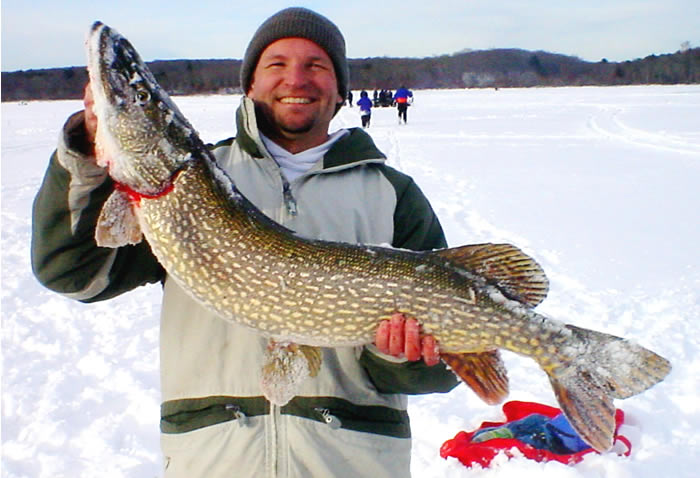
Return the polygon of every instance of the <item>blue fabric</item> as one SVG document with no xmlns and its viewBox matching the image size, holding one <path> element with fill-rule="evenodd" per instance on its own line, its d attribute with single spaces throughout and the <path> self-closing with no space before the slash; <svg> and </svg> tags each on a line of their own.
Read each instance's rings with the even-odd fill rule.
<svg viewBox="0 0 700 478">
<path fill-rule="evenodd" d="M 590 448 L 573 429 L 563 414 L 559 414 L 552 418 L 545 415 L 533 413 L 524 418 L 507 423 L 500 427 L 491 427 L 482 429 L 472 437 L 472 442 L 479 442 L 494 438 L 514 438 L 535 448 L 562 455 L 574 453 Z"/>
<path fill-rule="evenodd" d="M 371 111 L 372 105 L 372 101 L 367 97 L 363 97 L 357 101 L 357 105 L 359 106 L 362 111 Z"/>
<path fill-rule="evenodd" d="M 552 446 L 550 442 L 551 437 L 548 434 L 545 426 L 550 419 L 546 415 L 532 414 L 522 419 L 507 424 L 508 428 L 512 431 L 515 438 L 536 448 L 552 450 Z"/>
<path fill-rule="evenodd" d="M 575 453 L 591 447 L 586 443 L 584 442 L 571 426 L 567 419 L 563 414 L 559 414 L 550 420 L 548 424 L 546 425 L 550 432 L 558 438 L 564 447 L 574 453 Z"/>
<path fill-rule="evenodd" d="M 394 99 L 412 97 L 413 95 L 411 91 L 406 88 L 402 87 L 398 89 L 397 89 L 394 95 Z"/>
</svg>

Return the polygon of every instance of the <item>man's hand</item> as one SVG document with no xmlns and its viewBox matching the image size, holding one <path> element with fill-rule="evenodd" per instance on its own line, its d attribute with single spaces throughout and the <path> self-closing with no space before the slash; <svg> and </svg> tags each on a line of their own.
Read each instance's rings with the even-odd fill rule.
<svg viewBox="0 0 700 478">
<path fill-rule="evenodd" d="M 92 144 L 94 148 L 97 126 L 97 118 L 93 109 L 94 101 L 90 84 L 89 81 L 85 88 L 83 101 L 85 110 L 85 127 L 87 140 Z"/>
<path fill-rule="evenodd" d="M 410 361 L 416 361 L 422 359 L 429 366 L 435 365 L 440 362 L 439 349 L 436 340 L 432 335 L 425 335 L 421 336 L 418 321 L 412 318 L 407 318 L 402 314 L 397 312 L 392 315 L 391 319 L 382 321 L 376 330 L 375 343 L 380 352 L 397 357 L 404 357 Z"/>
</svg>

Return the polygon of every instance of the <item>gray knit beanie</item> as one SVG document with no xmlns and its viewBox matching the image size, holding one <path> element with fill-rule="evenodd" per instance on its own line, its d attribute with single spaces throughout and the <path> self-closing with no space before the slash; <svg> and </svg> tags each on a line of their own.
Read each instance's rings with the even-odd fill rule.
<svg viewBox="0 0 700 478">
<path fill-rule="evenodd" d="M 294 37 L 303 38 L 313 41 L 326 51 L 333 63 L 338 83 L 338 92 L 343 99 L 347 96 L 348 81 L 349 75 L 344 38 L 338 27 L 325 17 L 306 8 L 292 7 L 283 10 L 270 17 L 258 28 L 246 50 L 240 72 L 240 83 L 244 93 L 248 92 L 252 81 L 252 77 L 260 56 L 267 46 L 279 39 Z"/>
</svg>

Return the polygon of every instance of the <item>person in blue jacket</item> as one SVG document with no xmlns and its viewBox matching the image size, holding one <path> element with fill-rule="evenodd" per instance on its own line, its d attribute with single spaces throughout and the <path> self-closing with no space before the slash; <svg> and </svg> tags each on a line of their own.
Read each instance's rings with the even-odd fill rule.
<svg viewBox="0 0 700 478">
<path fill-rule="evenodd" d="M 372 100 L 369 99 L 367 91 L 363 90 L 360 95 L 361 97 L 357 102 L 358 107 L 360 107 L 360 112 L 362 124 L 362 128 L 367 128 L 370 126 L 371 112 L 372 104 Z"/>
<path fill-rule="evenodd" d="M 410 103 L 412 103 L 413 93 L 404 86 L 401 86 L 395 93 L 393 98 L 397 106 L 399 121 L 399 125 L 403 119 L 403 124 L 407 123 L 407 110 Z"/>
</svg>

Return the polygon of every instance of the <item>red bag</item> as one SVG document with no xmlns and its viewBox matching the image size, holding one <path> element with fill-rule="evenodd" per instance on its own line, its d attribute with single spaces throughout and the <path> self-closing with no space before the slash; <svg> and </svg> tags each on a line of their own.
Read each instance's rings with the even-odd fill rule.
<svg viewBox="0 0 700 478">
<path fill-rule="evenodd" d="M 515 438 L 496 438 L 477 443 L 471 441 L 472 436 L 480 430 L 489 427 L 497 427 L 526 417 L 535 413 L 550 417 L 554 417 L 562 412 L 557 408 L 532 402 L 511 401 L 504 404 L 502 408 L 507 420 L 503 422 L 484 422 L 478 429 L 471 432 L 460 431 L 454 438 L 445 442 L 440 449 L 440 454 L 442 458 L 452 457 L 456 458 L 467 467 L 477 464 L 483 467 L 488 467 L 495 456 L 502 451 L 510 458 L 514 456 L 511 450 L 515 448 L 527 458 L 542 462 L 547 461 L 556 461 L 570 465 L 580 462 L 587 453 L 598 453 L 592 448 L 570 454 L 557 454 L 548 450 L 538 449 Z M 624 423 L 624 412 L 617 408 L 615 417 L 616 421 L 615 442 L 622 442 L 628 448 L 623 454 L 628 457 L 631 452 L 631 444 L 627 438 L 618 434 L 619 427 Z"/>
</svg>

